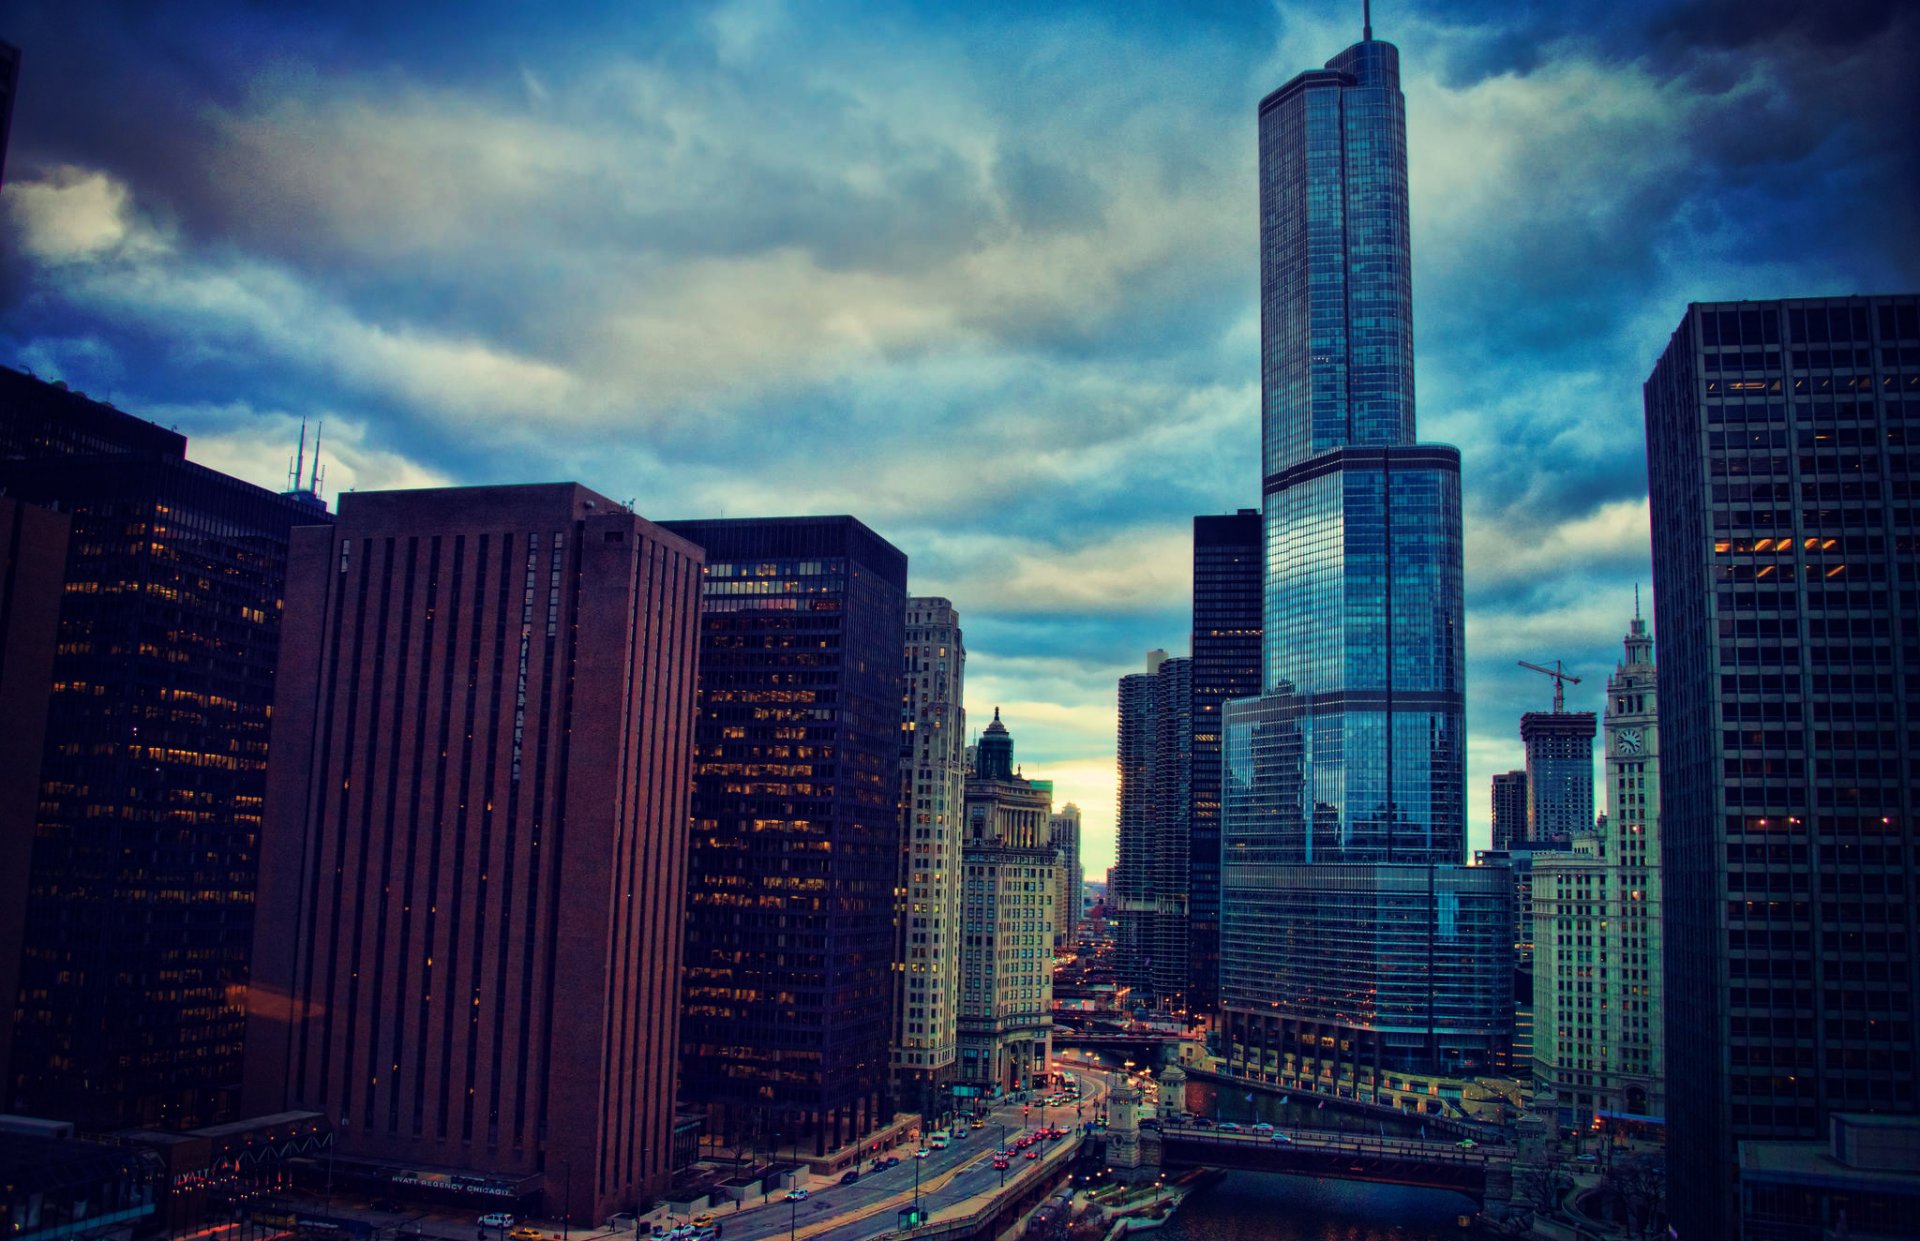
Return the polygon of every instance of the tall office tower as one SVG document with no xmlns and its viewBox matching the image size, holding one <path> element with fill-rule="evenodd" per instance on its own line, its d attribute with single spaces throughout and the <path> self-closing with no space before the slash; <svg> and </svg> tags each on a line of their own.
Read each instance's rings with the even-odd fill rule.
<svg viewBox="0 0 1920 1241">
<path fill-rule="evenodd" d="M 1083 898 L 1084 878 L 1079 849 L 1083 813 L 1078 806 L 1070 802 L 1051 815 L 1049 823 L 1049 837 L 1057 855 L 1057 893 L 1054 927 L 1054 945 L 1056 949 L 1071 950 L 1076 942 Z"/>
<path fill-rule="evenodd" d="M 700 553 L 619 505 L 573 483 L 347 493 L 336 525 L 294 533 L 269 782 L 247 1059 L 248 1109 L 255 1114 L 305 1108 L 334 1118 L 337 1147 L 367 1176 L 403 1177 L 419 1164 L 459 1170 L 484 1201 L 540 1196 L 548 1214 L 590 1220 L 663 1189 L 669 1169 Z"/>
<path fill-rule="evenodd" d="M 1383 1100 L 1411 1079 L 1482 1072 L 1506 1056 L 1513 1018 L 1508 877 L 1503 867 L 1465 867 L 1465 754 L 1459 451 L 1415 442 L 1406 146 L 1397 49 L 1370 36 L 1271 94 L 1259 104 L 1265 577 L 1262 696 L 1229 705 L 1223 779 L 1221 985 L 1231 1072 Z"/>
<path fill-rule="evenodd" d="M 1148 673 L 1123 677 L 1119 684 L 1118 788 L 1119 836 L 1114 898 L 1121 948 L 1116 960 L 1116 981 L 1131 990 L 1130 1004 L 1185 1012 L 1190 968 L 1187 911 L 1190 858 L 1189 832 L 1192 760 L 1192 661 L 1153 651 L 1147 657 Z"/>
<path fill-rule="evenodd" d="M 1526 842 L 1527 777 L 1524 769 L 1493 775 L 1492 780 L 1491 805 L 1491 845 L 1494 850 L 1506 850 Z"/>
<path fill-rule="evenodd" d="M 961 1081 L 976 1090 L 1011 1090 L 1040 1085 L 1050 1059 L 1052 984 L 1052 941 L 1057 855 L 1049 839 L 1051 784 L 1025 779 L 1015 767 L 1013 739 L 996 712 L 976 747 L 977 765 L 966 786 L 966 818 L 964 846 L 964 945 L 959 1040 Z"/>
<path fill-rule="evenodd" d="M 10 1068 L 1 1095 L 13 1110 L 74 1121 L 88 1128 L 191 1127 L 233 1119 L 238 1100 L 265 766 L 289 532 L 328 515 L 184 460 L 185 439 L 55 385 L 9 371 L 0 374 L 0 488 L 16 501 L 63 511 L 70 521 L 45 736 L 38 756 L 40 785 Z"/>
<path fill-rule="evenodd" d="M 40 793 L 40 770 L 70 524 L 66 515 L 0 495 L 0 720 L 6 721 L 6 743 L 0 746 L 0 1072 L 10 1063 L 20 964 L 25 944 L 28 881 Z"/>
<path fill-rule="evenodd" d="M 1920 603 L 1912 548 L 1920 527 L 1920 479 L 1906 443 L 1920 409 L 1920 303 L 1911 295 L 1690 305 L 1645 387 L 1659 663 L 1670 1184 L 1697 1188 L 1669 1202 L 1682 1237 L 1734 1236 L 1735 1147 L 1755 1159 L 1819 1139 L 1833 1116 L 1856 1111 L 1914 1112 L 1920 1053 L 1920 895 L 1914 773 L 1920 760 Z"/>
<path fill-rule="evenodd" d="M 710 1134 L 728 1146 L 774 1139 L 824 1155 L 858 1141 L 893 1118 L 889 1068 L 894 1007 L 894 898 L 902 846 L 897 795 L 907 602 L 907 556 L 852 517 L 668 521 L 666 527 L 706 549 L 681 1066 L 683 1099 L 707 1108 Z"/>
<path fill-rule="evenodd" d="M 1234 514 L 1194 517 L 1192 633 L 1192 754 L 1189 835 L 1188 935 L 1189 939 L 1188 1006 L 1194 1012 L 1213 1012 L 1218 1006 L 1220 867 L 1220 762 L 1222 710 L 1226 702 L 1258 694 L 1260 685 L 1263 584 L 1262 525 L 1258 509 L 1243 509 Z"/>
<path fill-rule="evenodd" d="M 1656 1122 L 1664 1113 L 1659 836 L 1659 769 L 1655 666 L 1645 622 L 1636 612 L 1624 640 L 1625 657 L 1607 684 L 1605 764 L 1609 810 L 1596 828 L 1573 835 L 1571 851 L 1536 852 L 1532 864 L 1535 944 L 1534 986 L 1537 1029 L 1533 1074 L 1539 1085 L 1554 1090 L 1563 1125 L 1628 1127 Z"/>
<path fill-rule="evenodd" d="M 914 597 L 907 601 L 901 776 L 904 833 L 898 903 L 898 1007 L 894 1022 L 893 1069 L 902 1105 L 927 1117 L 941 1110 L 940 1089 L 951 1084 L 956 1064 L 960 952 L 960 853 L 966 777 L 963 695 L 965 654 L 958 614 L 946 598 Z"/>
<path fill-rule="evenodd" d="M 1521 716 L 1520 732 L 1526 756 L 1526 842 L 1536 848 L 1568 848 L 1575 833 L 1590 832 L 1594 825 L 1593 761 L 1592 745 L 1596 732 L 1596 718 L 1592 712 L 1528 712 Z"/>
</svg>

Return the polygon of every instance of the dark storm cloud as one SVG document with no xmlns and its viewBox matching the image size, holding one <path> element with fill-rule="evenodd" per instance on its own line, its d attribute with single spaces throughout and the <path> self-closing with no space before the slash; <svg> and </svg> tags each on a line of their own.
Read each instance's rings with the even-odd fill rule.
<svg viewBox="0 0 1920 1241">
<path fill-rule="evenodd" d="M 573 476 L 657 514 L 856 511 L 911 553 L 916 589 L 947 591 L 962 611 L 982 691 L 1024 699 L 1023 756 L 1097 772 L 1089 738 L 1111 737 L 1112 681 L 1152 646 L 1184 651 L 1190 515 L 1251 505 L 1258 495 L 1255 100 L 1358 37 L 1357 5 L 949 6 L 597 3 L 556 12 L 506 1 L 476 5 L 15 5 L 6 35 L 27 50 L 0 222 L 0 354 L 186 428 L 207 459 L 272 484 L 302 415 L 337 428 L 343 486 Z M 1463 446 L 1467 503 L 1473 818 L 1484 822 L 1486 764 L 1510 762 L 1516 719 L 1543 691 L 1513 660 L 1565 658 L 1604 679 L 1647 562 L 1639 385 L 1688 300 L 1898 289 L 1916 284 L 1916 6 L 1887 3 L 1427 3 L 1378 6 L 1376 33 L 1401 45 L 1410 120 L 1420 432 Z"/>
</svg>

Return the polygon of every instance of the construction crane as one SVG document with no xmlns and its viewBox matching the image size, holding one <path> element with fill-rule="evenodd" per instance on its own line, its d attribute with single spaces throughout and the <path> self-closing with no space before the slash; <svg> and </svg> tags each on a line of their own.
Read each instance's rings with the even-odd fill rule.
<svg viewBox="0 0 1920 1241">
<path fill-rule="evenodd" d="M 1553 708 L 1555 714 L 1564 713 L 1564 681 L 1578 685 L 1582 679 L 1565 671 L 1562 661 L 1557 660 L 1552 669 L 1525 661 L 1518 661 L 1519 666 L 1553 677 L 1555 682 Z"/>
</svg>

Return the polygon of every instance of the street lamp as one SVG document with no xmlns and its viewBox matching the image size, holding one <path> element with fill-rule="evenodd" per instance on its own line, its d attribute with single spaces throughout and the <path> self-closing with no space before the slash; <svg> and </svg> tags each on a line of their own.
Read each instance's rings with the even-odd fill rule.
<svg viewBox="0 0 1920 1241">
<path fill-rule="evenodd" d="M 567 1241 L 570 1228 L 571 1187 L 571 1165 L 570 1157 L 564 1160 L 565 1174 L 565 1200 L 563 1204 L 563 1241 Z"/>
</svg>

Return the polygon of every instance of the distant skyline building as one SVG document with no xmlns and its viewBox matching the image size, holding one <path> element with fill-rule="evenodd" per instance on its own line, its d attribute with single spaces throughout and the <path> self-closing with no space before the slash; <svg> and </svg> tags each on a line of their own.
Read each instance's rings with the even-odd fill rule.
<svg viewBox="0 0 1920 1241">
<path fill-rule="evenodd" d="M 1657 630 L 1660 636 L 1660 775 L 1666 981 L 1669 1185 L 1699 1187 L 1668 1199 L 1681 1237 L 1734 1236 L 1736 1145 L 1755 1158 L 1814 1168 L 1833 1115 L 1853 1112 L 1914 1113 L 1920 1105 L 1920 889 L 1914 772 L 1920 769 L 1920 605 L 1913 548 L 1920 531 L 1920 481 L 1908 445 L 1920 405 L 1920 299 L 1912 295 L 1690 304 L 1644 387 Z"/>
<path fill-rule="evenodd" d="M 670 1165 L 700 572 L 699 549 L 588 489 L 566 483 L 346 493 L 337 525 L 295 531 L 270 769 L 247 1055 L 248 1115 L 310 1109 L 331 1120 L 338 1153 L 385 1193 L 406 1194 L 419 1166 L 460 1171 L 484 1200 L 510 1204 L 537 1198 L 543 1215 L 589 1222 L 665 1191 Z"/>
<path fill-rule="evenodd" d="M 1022 1089 L 1039 1085 L 1050 1058 L 1052 1015 L 1052 944 L 1058 859 L 1050 839 L 1051 783 L 1026 779 L 1014 765 L 1014 743 L 997 710 L 975 747 L 976 765 L 966 787 L 963 918 L 965 932 L 960 1015 L 960 1083 L 985 1091 Z"/>
<path fill-rule="evenodd" d="M 1520 720 L 1520 733 L 1526 757 L 1526 843 L 1534 848 L 1567 849 L 1576 833 L 1591 833 L 1595 824 L 1592 748 L 1597 726 L 1593 712 L 1525 712 Z"/>
<path fill-rule="evenodd" d="M 0 490 L 17 503 L 60 510 L 70 522 L 43 743 L 35 756 L 39 785 L 17 993 L 5 998 L 18 1016 L 0 1107 L 104 1131 L 132 1127 L 192 1128 L 237 1118 L 267 752 L 290 531 L 296 526 L 328 522 L 330 516 L 186 460 L 185 438 L 55 384 L 0 368 Z"/>
<path fill-rule="evenodd" d="M 1195 516 L 1193 533 L 1192 668 L 1192 749 L 1187 912 L 1189 949 L 1188 1006 L 1194 1012 L 1213 1012 L 1218 1006 L 1220 887 L 1220 781 L 1223 708 L 1226 702 L 1260 693 L 1264 566 L 1262 518 L 1258 509 L 1242 509 L 1233 514 Z"/>
<path fill-rule="evenodd" d="M 1192 661 L 1155 650 L 1147 655 L 1148 672 L 1121 677 L 1118 688 L 1118 859 L 1110 895 L 1117 916 L 1119 949 L 1115 968 L 1116 980 L 1131 991 L 1129 1004 L 1185 1012 L 1191 966 L 1188 933 L 1192 751 Z"/>
<path fill-rule="evenodd" d="M 957 1062 L 957 1027 L 962 940 L 961 907 L 961 845 L 967 776 L 964 695 L 965 653 L 959 615 L 948 598 L 911 596 L 907 602 L 901 776 L 903 825 L 898 1004 L 894 1022 L 894 1070 L 903 1105 L 929 1116 L 942 1109 L 942 1089 L 952 1084 Z"/>
<path fill-rule="evenodd" d="M 726 1146 L 779 1141 L 828 1157 L 892 1122 L 895 1108 L 890 1070 L 897 948 L 894 892 L 900 876 L 899 769 L 907 604 L 907 556 L 853 517 L 827 516 L 662 522 L 707 552 L 701 623 L 700 708 L 696 735 L 681 1071 L 682 1099 L 707 1110 L 710 1137 Z"/>
<path fill-rule="evenodd" d="M 1609 808 L 1595 829 L 1574 835 L 1571 850 L 1536 854 L 1533 863 L 1535 1009 L 1538 1031 L 1533 1072 L 1537 1085 L 1555 1092 L 1562 1123 L 1585 1131 L 1597 1123 L 1622 1130 L 1659 1123 L 1665 1112 L 1661 907 L 1658 708 L 1653 644 L 1643 618 L 1635 614 L 1624 639 L 1624 658 L 1608 681 L 1605 714 L 1605 766 Z"/>
<path fill-rule="evenodd" d="M 1491 847 L 1495 850 L 1506 850 L 1526 842 L 1527 782 L 1526 771 L 1522 769 L 1493 775 L 1491 787 Z"/>
<path fill-rule="evenodd" d="M 1078 806 L 1070 802 L 1052 813 L 1049 825 L 1050 840 L 1056 851 L 1056 884 L 1058 892 L 1054 931 L 1054 947 L 1058 950 L 1071 950 L 1075 944 L 1084 898 L 1084 875 L 1080 857 L 1080 839 L 1082 828 L 1082 812 Z"/>
<path fill-rule="evenodd" d="M 1465 719 L 1459 450 L 1416 442 L 1406 142 L 1397 50 L 1367 30 L 1364 40 L 1278 89 L 1259 103 L 1264 539 L 1263 695 L 1228 705 L 1223 779 L 1221 977 L 1228 1070 L 1258 1079 L 1420 1108 L 1435 1077 L 1485 1074 L 1508 1057 L 1513 1021 L 1510 885 L 1505 868 L 1465 867 Z"/>
</svg>

